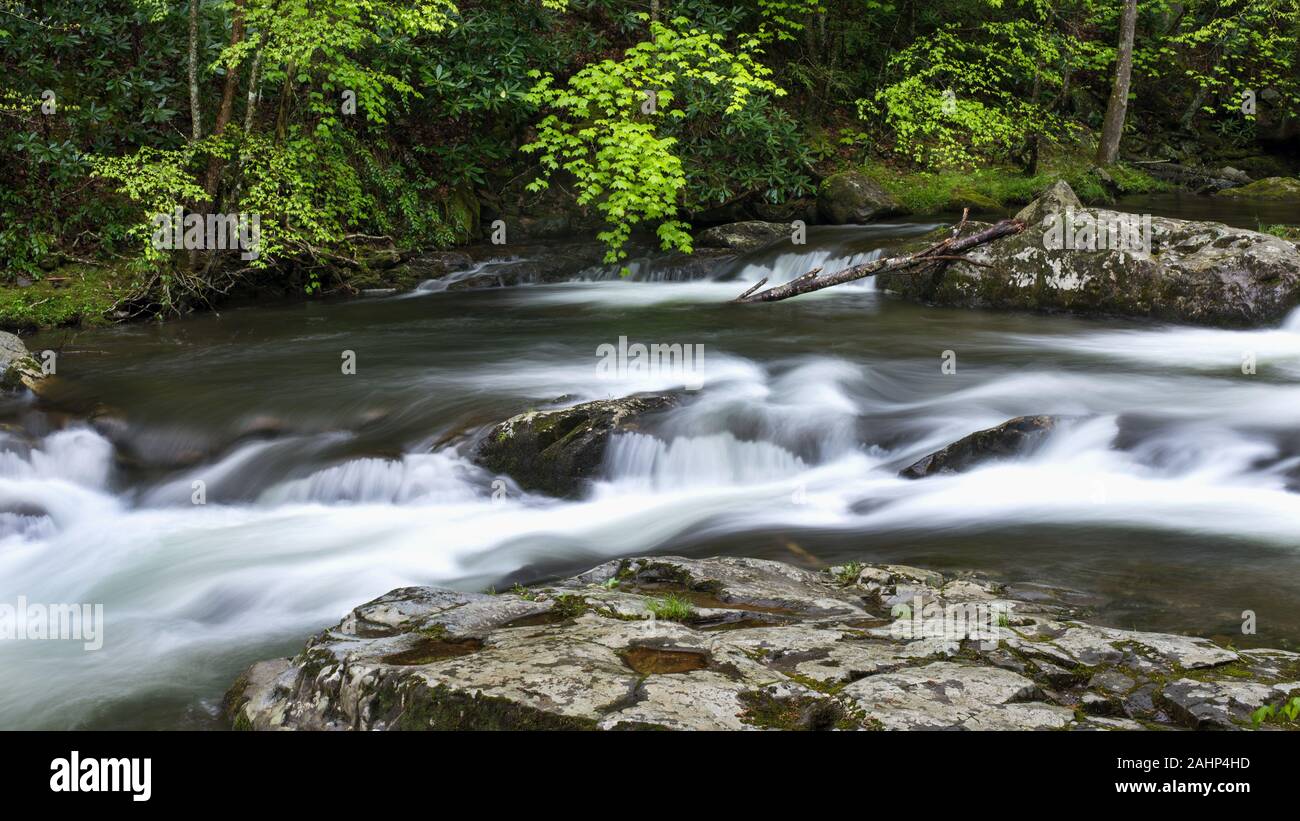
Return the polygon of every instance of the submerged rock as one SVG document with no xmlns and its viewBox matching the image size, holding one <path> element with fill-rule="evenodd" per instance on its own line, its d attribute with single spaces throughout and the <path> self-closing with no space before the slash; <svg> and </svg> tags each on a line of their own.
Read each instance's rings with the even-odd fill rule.
<svg viewBox="0 0 1300 821">
<path fill-rule="evenodd" d="M 677 401 L 673 395 L 636 395 L 619 399 L 594 401 L 556 410 L 532 411 L 518 415 L 492 427 L 476 448 L 475 460 L 489 470 L 508 475 L 523 488 L 561 496 L 573 496 L 581 490 L 585 482 L 596 477 L 611 436 L 616 433 L 638 430 L 644 415 L 672 407 Z"/>
<path fill-rule="evenodd" d="M 913 272 L 888 272 L 878 276 L 879 287 L 909 299 L 943 305 L 1138 317 L 1223 326 L 1263 326 L 1277 324 L 1300 303 L 1300 248 L 1282 238 L 1212 222 L 1198 222 L 1147 216 L 1146 222 L 1132 214 L 1080 207 L 1067 184 L 1059 183 L 1017 215 L 1029 225 L 1024 232 L 976 248 L 937 274 L 920 276 Z M 944 229 L 910 244 L 920 248 L 947 237 L 951 231 Z M 965 233 L 973 233 L 987 226 L 968 222 Z M 1132 230 L 1112 231 L 1110 226 L 1125 226 Z M 1088 234 L 1086 226 L 1103 228 Z"/>
<path fill-rule="evenodd" d="M 44 376 L 40 366 L 28 351 L 20 338 L 11 333 L 0 331 L 0 390 L 18 390 L 24 387 L 36 391 Z"/>
<path fill-rule="evenodd" d="M 993 428 L 975 432 L 940 450 L 925 456 L 900 472 L 904 478 L 918 479 L 937 474 L 962 472 L 988 460 L 1009 457 L 1024 453 L 1045 438 L 1056 426 L 1058 420 L 1052 416 L 1019 416 Z"/>
<path fill-rule="evenodd" d="M 1080 620 L 1067 595 L 1022 599 L 1002 585 L 971 577 L 948 579 L 937 573 L 894 565 L 851 565 L 817 573 L 777 562 L 743 558 L 690 559 L 670 556 L 612 561 L 564 581 L 492 595 L 423 588 L 401 588 L 355 609 L 336 626 L 313 638 L 297 657 L 256 663 L 234 684 L 225 701 L 227 718 L 240 729 L 1077 729 L 1082 730 L 1190 727 L 1247 728 L 1250 711 L 1300 692 L 1300 654 L 1262 650 L 1233 651 L 1199 638 L 1096 627 Z"/>
<path fill-rule="evenodd" d="M 792 229 L 788 223 L 749 220 L 711 227 L 699 233 L 695 239 L 696 246 L 706 248 L 722 248 L 742 250 L 748 250 L 761 247 L 779 239 L 790 237 Z"/>
<path fill-rule="evenodd" d="M 904 209 L 897 200 L 875 181 L 860 172 L 847 171 L 832 175 L 824 180 L 819 188 L 817 202 L 819 215 L 827 222 L 834 225 L 864 223 L 879 218 L 903 213 Z"/>
</svg>

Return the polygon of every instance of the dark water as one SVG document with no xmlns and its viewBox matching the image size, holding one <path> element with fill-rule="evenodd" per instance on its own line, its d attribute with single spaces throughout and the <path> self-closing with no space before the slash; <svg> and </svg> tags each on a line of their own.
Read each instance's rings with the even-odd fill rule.
<svg viewBox="0 0 1300 821">
<path fill-rule="evenodd" d="M 88 653 L 68 642 L 7 642 L 0 650 L 0 726 L 210 726 L 224 687 L 252 660 L 288 653 L 353 606 L 397 586 L 428 583 L 476 590 L 578 570 L 609 558 L 651 552 L 754 555 L 820 567 L 851 559 L 982 571 L 1012 582 L 1061 584 L 1078 590 L 1106 624 L 1228 637 L 1238 645 L 1294 646 L 1300 629 L 1300 318 L 1273 330 L 1235 331 L 927 308 L 894 301 L 865 284 L 760 307 L 725 304 L 761 275 L 778 282 L 820 265 L 832 269 L 934 224 L 813 230 L 807 250 L 760 252 L 699 282 L 607 280 L 354 301 L 246 308 L 172 323 L 45 335 L 33 347 L 59 347 L 60 400 L 99 415 L 95 427 L 10 406 L 1 462 L 0 601 L 103 602 L 107 624 L 104 649 Z M 599 370 L 599 345 L 633 342 L 704 346 L 703 385 L 647 435 L 624 436 L 611 447 L 603 480 L 583 500 L 559 502 L 503 485 L 466 459 L 467 434 L 528 407 L 682 387 L 683 374 L 655 372 L 612 378 Z M 1071 416 L 1042 449 L 1017 461 L 915 482 L 898 479 L 898 468 L 962 436 L 1023 413 Z M 1258 636 L 1239 633 L 1246 609 L 1258 614 Z M 1258 374 L 1240 373 L 1246 350 L 1258 357 Z M 203 482 L 206 504 L 194 505 L 195 482 Z M 349 351 L 357 372 L 342 373 Z M 941 370 L 947 351 L 957 373 Z"/>
</svg>

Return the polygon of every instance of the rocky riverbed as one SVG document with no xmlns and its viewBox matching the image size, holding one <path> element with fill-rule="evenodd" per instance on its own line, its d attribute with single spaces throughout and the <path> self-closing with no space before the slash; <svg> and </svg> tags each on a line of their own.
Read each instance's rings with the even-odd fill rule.
<svg viewBox="0 0 1300 821">
<path fill-rule="evenodd" d="M 388 730 L 473 729 L 889 729 L 1045 730 L 1238 729 L 1252 727 L 1251 712 L 1300 692 L 1300 654 L 1271 650 L 1237 650 L 1197 637 L 1116 629 L 1089 624 L 1083 598 L 1069 590 L 1014 585 L 903 566 L 852 564 L 814 572 L 778 562 L 736 557 L 705 559 L 658 556 L 611 561 L 569 579 L 498 593 L 466 593 L 427 587 L 400 588 L 355 609 L 338 624 L 311 639 L 298 656 L 255 663 L 232 687 L 226 699 L 227 719 L 238 729 Z"/>
</svg>

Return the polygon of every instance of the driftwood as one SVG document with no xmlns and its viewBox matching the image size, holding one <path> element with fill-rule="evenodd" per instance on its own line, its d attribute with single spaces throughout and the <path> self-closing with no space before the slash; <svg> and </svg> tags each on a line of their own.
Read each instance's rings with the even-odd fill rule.
<svg viewBox="0 0 1300 821">
<path fill-rule="evenodd" d="M 961 255 L 973 248 L 1003 237 L 1020 233 L 1025 227 L 1024 223 L 1014 219 L 1005 220 L 965 238 L 957 237 L 966 220 L 964 212 L 962 220 L 954 229 L 952 236 L 915 254 L 876 260 L 847 268 L 822 277 L 820 268 L 814 269 L 784 284 L 759 291 L 768 280 L 764 277 L 732 302 L 744 304 L 782 300 L 874 275 L 886 270 L 901 270 L 923 266 L 945 265 L 951 261 L 964 259 Z"/>
</svg>

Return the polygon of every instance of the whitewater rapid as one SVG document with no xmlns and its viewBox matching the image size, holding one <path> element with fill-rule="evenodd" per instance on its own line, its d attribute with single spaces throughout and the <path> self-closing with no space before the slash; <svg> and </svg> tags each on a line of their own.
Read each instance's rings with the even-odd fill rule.
<svg viewBox="0 0 1300 821">
<path fill-rule="evenodd" d="M 323 454 L 356 434 L 331 429 L 244 442 L 205 461 L 142 484 L 126 483 L 109 439 L 82 423 L 32 439 L 5 432 L 0 443 L 0 601 L 103 603 L 105 647 L 94 653 L 61 641 L 0 641 L 0 727 L 120 726 L 161 703 L 194 724 L 214 716 L 222 691 L 244 663 L 289 651 L 356 605 L 399 586 L 428 584 L 480 590 L 533 566 L 593 564 L 609 558 L 672 549 L 676 540 L 812 530 L 881 537 L 1041 526 L 1134 529 L 1256 542 L 1291 549 L 1300 544 L 1300 316 L 1273 330 L 1225 331 L 1160 326 L 1086 329 L 1058 335 L 991 334 L 979 344 L 1024 353 L 1022 366 L 993 368 L 934 391 L 941 359 L 915 369 L 877 366 L 828 350 L 764 359 L 710 347 L 705 384 L 649 433 L 621 434 L 608 448 L 603 476 L 580 501 L 560 501 L 528 493 L 474 465 L 464 441 L 416 447 L 388 458 L 369 456 L 283 468 L 308 453 Z M 1041 447 L 1015 460 L 987 464 L 967 473 L 910 481 L 897 477 L 900 467 L 967 434 L 1031 412 L 1068 417 Z M 612 395 L 591 364 L 544 346 L 500 369 L 472 368 L 438 378 L 446 389 L 472 394 L 504 388 L 575 402 Z M 735 283 L 584 282 L 528 289 L 533 304 L 597 303 L 611 308 L 713 298 Z M 648 375 L 618 387 L 618 393 L 677 388 L 667 376 Z M 1064 367 L 1054 357 L 1063 352 L 1089 359 L 1093 367 Z M 1254 353 L 1259 371 L 1247 376 L 1238 369 L 1244 352 Z M 194 482 L 206 487 L 206 503 L 194 504 Z M 782 263 L 792 271 L 815 261 L 797 257 Z"/>
</svg>

